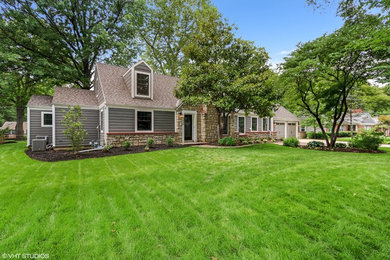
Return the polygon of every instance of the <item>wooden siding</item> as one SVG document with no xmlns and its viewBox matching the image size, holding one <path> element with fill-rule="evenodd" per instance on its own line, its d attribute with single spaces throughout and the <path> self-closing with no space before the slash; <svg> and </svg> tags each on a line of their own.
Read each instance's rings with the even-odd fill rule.
<svg viewBox="0 0 390 260">
<path fill-rule="evenodd" d="M 41 113 L 44 112 L 53 112 L 50 110 L 30 110 L 30 133 L 28 133 L 30 136 L 30 143 L 32 143 L 32 140 L 36 138 L 36 136 L 48 136 L 49 138 L 49 142 L 51 145 L 52 141 L 52 127 L 41 127 Z"/>
<path fill-rule="evenodd" d="M 137 71 L 151 73 L 151 71 L 148 66 L 146 66 L 143 62 L 134 67 L 135 71 Z"/>
<path fill-rule="evenodd" d="M 104 145 L 105 143 L 105 126 L 104 121 L 105 123 L 104 118 L 105 120 L 104 115 L 104 110 L 103 110 L 99 112 L 100 114 L 100 119 L 99 117 L 100 121 L 99 123 L 100 131 L 100 141 L 99 139 L 100 145 Z"/>
<path fill-rule="evenodd" d="M 108 114 L 109 112 L 109 125 L 108 132 L 134 132 L 135 130 L 135 113 L 134 109 L 111 108 L 110 108 L 107 109 L 109 109 Z"/>
<path fill-rule="evenodd" d="M 97 141 L 98 137 L 98 130 L 97 128 L 99 124 L 99 110 L 86 109 L 82 109 L 82 117 L 84 128 L 87 132 L 87 135 L 84 141 L 84 145 L 88 145 L 90 141 Z M 56 142 L 56 146 L 70 146 L 69 140 L 65 137 L 64 132 L 65 128 L 63 125 L 63 114 L 69 110 L 66 108 L 61 108 L 55 107 L 55 128 Z"/>
<path fill-rule="evenodd" d="M 155 109 L 154 114 L 154 131 L 159 132 L 174 132 L 175 130 L 175 112 L 171 111 L 156 111 Z"/>
</svg>

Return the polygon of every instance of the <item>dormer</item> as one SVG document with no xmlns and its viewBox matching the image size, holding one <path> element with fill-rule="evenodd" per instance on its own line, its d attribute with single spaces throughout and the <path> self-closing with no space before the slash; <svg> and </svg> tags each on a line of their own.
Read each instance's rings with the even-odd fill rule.
<svg viewBox="0 0 390 260">
<path fill-rule="evenodd" d="M 123 76 L 127 87 L 131 92 L 132 99 L 133 98 L 153 99 L 153 71 L 151 67 L 144 61 L 140 61 L 132 66 Z"/>
</svg>

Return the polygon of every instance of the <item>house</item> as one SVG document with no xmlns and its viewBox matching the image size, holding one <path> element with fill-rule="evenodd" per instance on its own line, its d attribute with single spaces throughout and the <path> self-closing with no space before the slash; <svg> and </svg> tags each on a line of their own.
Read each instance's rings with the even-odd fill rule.
<svg viewBox="0 0 390 260">
<path fill-rule="evenodd" d="M 12 121 L 6 121 L 0 129 L 5 130 L 5 129 L 9 129 L 9 132 L 7 136 L 8 139 L 15 139 L 16 137 L 16 122 Z M 23 132 L 26 136 L 27 132 L 27 122 L 23 122 Z"/>
<path fill-rule="evenodd" d="M 54 147 L 69 146 L 69 142 L 64 135 L 63 116 L 69 106 L 79 105 L 82 110 L 82 117 L 87 134 L 85 141 L 85 145 L 95 142 L 104 145 L 121 146 L 124 140 L 129 140 L 134 145 L 145 145 L 149 138 L 153 138 L 157 144 L 166 142 L 167 137 L 173 137 L 177 143 L 192 142 L 218 142 L 217 112 L 212 106 L 201 105 L 191 106 L 184 104 L 174 96 L 174 89 L 177 84 L 178 78 L 155 73 L 147 63 L 141 61 L 128 68 L 98 63 L 93 84 L 93 90 L 87 90 L 59 87 L 55 88 L 53 96 L 32 96 L 27 106 L 28 122 L 28 146 L 36 136 L 47 136 L 49 141 Z M 252 113 L 248 115 L 240 112 L 226 119 L 224 123 L 224 134 L 234 136 L 241 135 L 251 137 L 276 137 L 274 130 L 274 120 L 270 118 L 262 118 Z"/>
<path fill-rule="evenodd" d="M 363 130 L 368 130 L 374 127 L 379 123 L 377 119 L 371 116 L 370 113 L 362 111 L 363 110 L 356 110 L 351 114 L 347 114 L 341 126 L 340 131 L 347 131 L 360 132 Z"/>
<path fill-rule="evenodd" d="M 299 132 L 299 123 L 300 121 L 298 117 L 292 113 L 282 106 L 280 106 L 275 112 L 273 119 L 275 132 L 276 132 L 276 137 L 279 139 L 283 138 L 285 139 L 290 137 L 294 137 L 298 138 Z"/>
</svg>

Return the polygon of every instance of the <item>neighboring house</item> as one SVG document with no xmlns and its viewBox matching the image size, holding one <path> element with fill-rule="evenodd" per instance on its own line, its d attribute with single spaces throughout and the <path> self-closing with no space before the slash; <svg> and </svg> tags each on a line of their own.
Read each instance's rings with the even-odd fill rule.
<svg viewBox="0 0 390 260">
<path fill-rule="evenodd" d="M 9 132 L 7 136 L 8 139 L 15 139 L 16 137 L 16 122 L 6 121 L 0 129 L 9 129 Z M 23 122 L 23 132 L 26 136 L 27 132 L 27 122 Z"/>
<path fill-rule="evenodd" d="M 276 133 L 276 136 L 278 139 L 283 138 L 285 139 L 289 137 L 294 137 L 298 138 L 299 130 L 299 118 L 282 106 L 280 106 L 273 117 L 274 129 Z"/>
<path fill-rule="evenodd" d="M 378 120 L 370 115 L 368 112 L 364 112 L 360 110 L 353 113 L 352 114 L 352 124 L 351 121 L 351 115 L 347 114 L 341 126 L 340 131 L 350 131 L 359 132 L 363 130 L 368 130 L 378 125 Z"/>
<path fill-rule="evenodd" d="M 63 146 L 69 146 L 69 142 L 63 133 L 63 115 L 69 106 L 79 105 L 82 110 L 82 116 L 87 135 L 85 142 L 86 146 L 93 141 L 97 141 L 101 145 L 121 146 L 124 140 L 130 140 L 133 145 L 145 145 L 149 138 L 154 138 L 157 143 L 166 143 L 167 137 L 174 137 L 177 143 L 192 142 L 218 142 L 217 112 L 212 106 L 201 105 L 191 106 L 184 104 L 174 96 L 174 89 L 177 84 L 178 78 L 154 73 L 151 67 L 141 60 L 130 68 L 131 69 L 98 63 L 92 90 L 87 90 L 57 87 L 53 96 L 32 96 L 28 104 L 28 146 L 36 136 L 47 136 L 51 144 L 56 147 Z M 276 137 L 272 118 L 263 119 L 254 114 L 246 115 L 238 113 L 230 116 L 226 121 L 224 127 L 224 134 L 233 136 L 242 135 L 253 137 Z"/>
</svg>

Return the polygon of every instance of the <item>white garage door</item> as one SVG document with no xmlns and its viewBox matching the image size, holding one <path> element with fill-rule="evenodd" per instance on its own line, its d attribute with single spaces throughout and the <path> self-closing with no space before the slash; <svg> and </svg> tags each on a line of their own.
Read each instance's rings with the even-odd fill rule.
<svg viewBox="0 0 390 260">
<path fill-rule="evenodd" d="M 285 132 L 285 125 L 284 123 L 280 123 L 276 122 L 275 125 L 275 130 L 277 133 L 277 139 L 284 138 Z"/>
<path fill-rule="evenodd" d="M 297 137 L 296 134 L 296 123 L 288 123 L 287 133 L 287 137 Z"/>
</svg>

